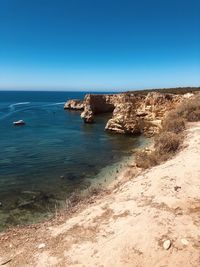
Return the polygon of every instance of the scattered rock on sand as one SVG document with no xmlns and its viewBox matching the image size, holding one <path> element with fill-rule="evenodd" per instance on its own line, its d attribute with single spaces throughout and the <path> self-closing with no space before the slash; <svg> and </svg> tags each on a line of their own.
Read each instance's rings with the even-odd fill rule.
<svg viewBox="0 0 200 267">
<path fill-rule="evenodd" d="M 46 244 L 42 243 L 40 244 L 39 244 L 38 248 L 41 249 L 45 247 L 45 245 Z"/>
<path fill-rule="evenodd" d="M 171 241 L 169 240 L 165 240 L 163 243 L 163 247 L 166 251 L 167 250 L 171 247 Z"/>
<path fill-rule="evenodd" d="M 188 240 L 183 238 L 182 240 L 181 238 L 181 243 L 186 246 L 189 244 Z"/>
<path fill-rule="evenodd" d="M 178 192 L 181 188 L 181 186 L 176 186 L 175 185 L 174 190 Z"/>
</svg>

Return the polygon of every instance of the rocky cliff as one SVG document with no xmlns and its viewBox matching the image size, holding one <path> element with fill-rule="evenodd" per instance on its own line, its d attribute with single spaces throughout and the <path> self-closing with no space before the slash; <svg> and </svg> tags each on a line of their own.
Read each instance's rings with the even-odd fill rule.
<svg viewBox="0 0 200 267">
<path fill-rule="evenodd" d="M 146 95 L 122 94 L 119 98 L 114 109 L 112 118 L 107 122 L 106 129 L 107 130 L 125 134 L 139 134 L 143 133 L 151 135 L 158 131 L 161 126 L 161 121 L 164 116 L 166 112 L 172 109 L 181 101 L 182 97 L 177 95 L 171 94 L 165 94 L 153 92 Z"/>
<path fill-rule="evenodd" d="M 84 110 L 81 115 L 81 116 L 85 123 L 90 123 L 94 122 L 94 116 L 97 114 L 104 113 L 113 112 L 114 109 L 116 105 L 117 101 L 119 95 L 115 94 L 101 94 L 103 95 L 97 94 L 87 94 L 84 99 Z"/>
<path fill-rule="evenodd" d="M 107 123 L 105 128 L 106 130 L 124 134 L 139 134 L 144 133 L 150 135 L 154 134 L 161 127 L 161 123 L 162 119 L 166 112 L 174 108 L 183 98 L 183 96 L 175 94 L 163 93 L 155 92 L 151 92 L 147 94 L 122 93 L 116 94 L 87 94 L 82 102 L 75 100 L 68 101 L 64 107 L 68 109 L 72 109 L 83 110 L 81 116 L 85 123 L 93 123 L 95 119 L 96 114 L 104 113 L 108 112 L 113 113 L 112 117 Z"/>
</svg>

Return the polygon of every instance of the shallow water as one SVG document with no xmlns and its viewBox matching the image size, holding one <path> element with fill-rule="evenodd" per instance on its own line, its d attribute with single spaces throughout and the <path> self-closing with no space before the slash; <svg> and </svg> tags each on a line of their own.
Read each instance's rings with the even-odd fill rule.
<svg viewBox="0 0 200 267">
<path fill-rule="evenodd" d="M 65 111 L 63 109 L 64 102 L 70 98 L 83 98 L 84 92 L 79 93 L 63 92 L 0 92 L 0 228 L 21 223 L 31 223 L 49 215 L 54 211 L 55 207 L 60 205 L 74 190 L 87 188 L 98 175 L 102 169 L 118 162 L 123 158 L 129 156 L 133 148 L 141 145 L 146 141 L 142 138 L 110 134 L 104 131 L 105 124 L 110 115 L 102 115 L 96 117 L 96 123 L 91 125 L 85 124 L 81 120 L 79 112 Z M 27 123 L 22 127 L 14 127 L 11 122 L 22 119 Z"/>
</svg>

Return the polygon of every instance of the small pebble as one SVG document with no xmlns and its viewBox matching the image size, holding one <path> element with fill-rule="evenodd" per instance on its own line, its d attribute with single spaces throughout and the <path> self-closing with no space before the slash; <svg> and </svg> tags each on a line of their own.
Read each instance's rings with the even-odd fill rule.
<svg viewBox="0 0 200 267">
<path fill-rule="evenodd" d="M 174 190 L 178 192 L 181 188 L 181 186 L 176 186 L 175 185 Z"/>
<path fill-rule="evenodd" d="M 163 243 L 163 247 L 166 251 L 167 250 L 171 247 L 171 241 L 169 240 L 165 240 Z"/>
<path fill-rule="evenodd" d="M 39 245 L 38 248 L 41 249 L 45 247 L 45 244 L 43 243 Z"/>
<path fill-rule="evenodd" d="M 182 244 L 187 246 L 189 243 L 187 239 L 181 239 L 181 242 Z"/>
</svg>

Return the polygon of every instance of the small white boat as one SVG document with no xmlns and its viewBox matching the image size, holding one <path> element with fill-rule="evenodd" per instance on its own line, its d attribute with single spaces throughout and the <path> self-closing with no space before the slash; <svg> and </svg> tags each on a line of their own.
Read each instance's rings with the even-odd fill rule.
<svg viewBox="0 0 200 267">
<path fill-rule="evenodd" d="M 25 122 L 23 120 L 19 120 L 14 122 L 13 121 L 13 125 L 18 126 L 25 125 Z"/>
</svg>

